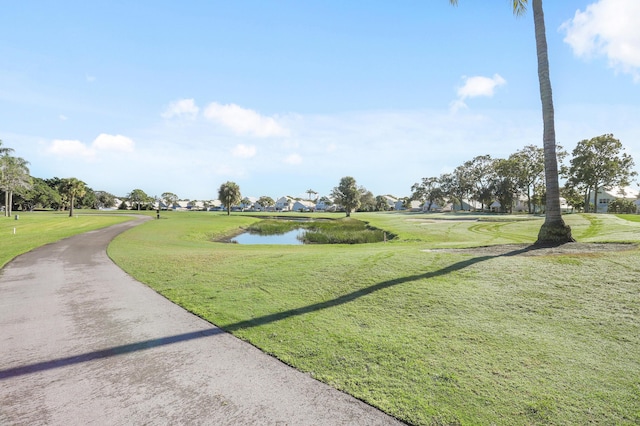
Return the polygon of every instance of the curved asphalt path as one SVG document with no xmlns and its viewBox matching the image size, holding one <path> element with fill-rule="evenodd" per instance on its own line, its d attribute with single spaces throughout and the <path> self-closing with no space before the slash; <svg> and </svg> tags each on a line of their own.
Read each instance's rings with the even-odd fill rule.
<svg viewBox="0 0 640 426">
<path fill-rule="evenodd" d="M 116 235 L 141 222 L 137 220 L 76 236 L 37 249 L 15 259 L 0 272 L 0 425 L 88 425 L 160 424 L 245 425 L 389 425 L 401 423 L 385 414 L 286 365 L 178 307 L 122 271 L 106 256 L 106 246 Z"/>
</svg>

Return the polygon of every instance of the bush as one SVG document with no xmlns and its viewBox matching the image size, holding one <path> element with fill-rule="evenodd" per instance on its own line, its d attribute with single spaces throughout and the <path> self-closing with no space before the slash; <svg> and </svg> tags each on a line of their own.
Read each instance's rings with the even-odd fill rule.
<svg viewBox="0 0 640 426">
<path fill-rule="evenodd" d="M 610 213 L 627 214 L 636 213 L 636 205 L 633 201 L 624 199 L 617 199 L 612 201 L 608 205 L 608 212 Z"/>
</svg>

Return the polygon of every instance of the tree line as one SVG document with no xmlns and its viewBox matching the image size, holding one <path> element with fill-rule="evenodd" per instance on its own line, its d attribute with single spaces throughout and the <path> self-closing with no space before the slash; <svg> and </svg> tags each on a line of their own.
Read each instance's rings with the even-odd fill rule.
<svg viewBox="0 0 640 426">
<path fill-rule="evenodd" d="M 489 155 L 477 156 L 455 168 L 453 172 L 425 178 L 411 186 L 411 198 L 425 204 L 425 210 L 430 210 L 432 206 L 450 202 L 456 209 L 463 209 L 463 201 L 469 201 L 479 206 L 479 210 L 486 210 L 497 200 L 500 212 L 511 213 L 520 195 L 526 199 L 528 213 L 541 213 L 545 211 L 546 197 L 544 149 L 533 145 L 529 145 L 505 158 L 493 158 Z M 625 153 L 621 142 L 611 134 L 605 134 L 594 138 L 580 141 L 572 152 L 568 165 L 562 164 L 569 154 L 558 146 L 557 153 L 560 166 L 560 176 L 567 180 L 564 186 L 559 191 L 570 207 L 587 212 L 596 210 L 598 192 L 603 188 L 629 186 L 637 174 L 633 169 L 634 162 L 631 156 Z M 589 201 L 593 195 L 594 201 L 593 205 Z"/>
</svg>

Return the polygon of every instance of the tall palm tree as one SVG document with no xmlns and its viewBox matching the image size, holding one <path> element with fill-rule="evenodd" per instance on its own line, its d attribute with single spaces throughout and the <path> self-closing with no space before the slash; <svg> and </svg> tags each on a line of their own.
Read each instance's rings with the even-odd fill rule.
<svg viewBox="0 0 640 426">
<path fill-rule="evenodd" d="M 18 157 L 13 157 L 6 154 L 0 157 L 0 188 L 5 194 L 5 216 L 10 217 L 12 212 L 13 196 L 14 191 L 21 189 L 27 189 L 31 187 L 31 178 L 29 174 L 28 162 L 22 158 Z"/>
<path fill-rule="evenodd" d="M 75 200 L 78 197 L 83 197 L 86 193 L 86 184 L 82 181 L 76 178 L 69 178 L 63 180 L 62 186 L 62 190 L 68 197 L 70 204 L 69 213 L 69 217 L 72 217 L 74 208 Z"/>
<path fill-rule="evenodd" d="M 575 241 L 572 237 L 570 227 L 565 224 L 561 214 L 555 130 L 554 111 L 549 71 L 548 52 L 544 19 L 542 0 L 531 0 L 534 22 L 538 68 L 538 75 L 542 105 L 543 127 L 543 143 L 545 167 L 546 199 L 546 211 L 545 220 L 538 234 L 537 245 L 560 244 Z M 524 15 L 529 0 L 512 0 L 513 11 L 516 16 Z M 458 0 L 450 0 L 451 5 L 458 5 Z"/>
</svg>

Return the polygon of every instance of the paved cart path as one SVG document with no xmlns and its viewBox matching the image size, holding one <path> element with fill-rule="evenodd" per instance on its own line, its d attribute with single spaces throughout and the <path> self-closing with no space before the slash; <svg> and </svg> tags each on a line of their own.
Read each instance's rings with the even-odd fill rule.
<svg viewBox="0 0 640 426">
<path fill-rule="evenodd" d="M 284 364 L 178 307 L 122 271 L 106 256 L 106 246 L 118 234 L 141 222 L 137 220 L 76 236 L 37 249 L 17 258 L 0 271 L 0 425 L 54 425 L 195 424 L 228 425 L 380 425 L 401 424 L 391 417 Z"/>
</svg>

